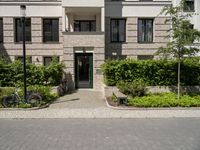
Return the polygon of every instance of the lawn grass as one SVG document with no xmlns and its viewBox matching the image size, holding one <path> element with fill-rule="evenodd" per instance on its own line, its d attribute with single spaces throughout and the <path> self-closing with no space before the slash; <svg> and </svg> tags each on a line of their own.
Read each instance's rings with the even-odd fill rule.
<svg viewBox="0 0 200 150">
<path fill-rule="evenodd" d="M 174 93 L 161 93 L 163 94 L 152 95 L 154 94 L 143 96 L 144 97 L 139 97 L 129 98 L 128 103 L 129 106 L 142 107 L 177 107 L 200 107 L 200 94 L 196 94 L 184 95 L 181 96 L 180 100 L 177 99 L 177 95 Z"/>
</svg>

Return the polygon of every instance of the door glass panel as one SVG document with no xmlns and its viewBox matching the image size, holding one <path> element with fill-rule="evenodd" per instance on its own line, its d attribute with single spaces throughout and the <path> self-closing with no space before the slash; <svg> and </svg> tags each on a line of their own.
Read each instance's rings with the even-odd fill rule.
<svg viewBox="0 0 200 150">
<path fill-rule="evenodd" d="M 80 56 L 77 55 L 76 58 L 76 86 L 79 88 L 91 88 L 92 86 L 92 71 L 91 73 L 92 69 L 92 65 L 90 60 L 92 56 L 93 55 L 85 54 L 86 55 L 80 54 Z"/>
</svg>

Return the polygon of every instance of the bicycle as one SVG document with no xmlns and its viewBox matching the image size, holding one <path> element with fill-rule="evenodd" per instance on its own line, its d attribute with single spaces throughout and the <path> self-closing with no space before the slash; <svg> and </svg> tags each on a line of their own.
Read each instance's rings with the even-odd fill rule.
<svg viewBox="0 0 200 150">
<path fill-rule="evenodd" d="M 18 93 L 19 88 L 16 88 L 14 92 L 14 93 L 9 96 L 4 97 L 2 103 L 2 105 L 6 108 L 16 106 L 16 105 L 21 103 L 25 103 L 24 99 L 23 101 L 22 99 Z M 27 98 L 28 104 L 31 104 L 31 106 L 39 106 L 37 105 L 41 104 L 42 100 L 42 97 L 37 93 L 35 93 L 31 91 L 27 91 Z"/>
</svg>

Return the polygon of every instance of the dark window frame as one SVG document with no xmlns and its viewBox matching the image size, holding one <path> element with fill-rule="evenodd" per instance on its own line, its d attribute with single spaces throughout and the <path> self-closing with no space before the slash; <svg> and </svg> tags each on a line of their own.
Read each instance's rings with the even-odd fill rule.
<svg viewBox="0 0 200 150">
<path fill-rule="evenodd" d="M 1 35 L 0 39 L 0 43 L 3 43 L 4 41 L 3 27 L 3 18 L 0 18 L 0 37 Z M 1 26 L 2 26 L 2 27 L 1 28 Z"/>
<path fill-rule="evenodd" d="M 138 33 L 137 38 L 138 43 L 144 44 L 147 43 L 148 44 L 149 43 L 153 43 L 154 41 L 154 18 L 138 18 L 138 29 L 137 32 L 138 30 L 137 35 Z M 151 21 L 152 21 L 152 32 L 151 39 L 153 40 L 149 41 L 147 39 L 143 41 L 140 41 L 140 27 L 139 26 L 140 26 L 139 22 L 140 20 Z M 145 34 L 148 34 L 148 31 L 145 31 Z M 146 25 L 148 24 L 146 23 L 145 23 Z"/>
<path fill-rule="evenodd" d="M 23 56 L 15 56 L 15 60 L 18 60 L 22 62 L 23 64 Z M 25 58 L 30 60 L 29 63 L 30 63 L 34 62 L 32 60 L 32 56 L 25 56 L 27 57 Z"/>
<path fill-rule="evenodd" d="M 111 19 L 110 20 L 110 39 L 111 43 L 122 43 L 126 42 L 126 25 L 127 19 L 125 18 L 113 18 Z M 117 25 L 118 24 L 117 39 L 118 40 L 113 40 L 112 35 L 113 32 L 111 31 L 113 30 L 112 27 L 112 22 L 113 20 L 117 20 L 118 21 Z M 124 40 L 122 41 L 120 41 L 120 37 L 119 33 L 120 35 L 119 30 L 119 23 L 120 19 L 122 21 L 123 20 L 125 25 L 124 28 L 124 32 L 125 36 L 124 34 Z"/>
<path fill-rule="evenodd" d="M 59 34 L 59 18 L 43 18 L 42 25 L 43 25 L 42 29 L 43 29 L 42 33 L 43 37 L 43 43 L 59 43 L 59 38 L 60 40 Z M 46 30 L 45 27 L 45 21 L 48 20 L 51 22 L 51 26 L 52 24 L 53 19 L 54 20 L 58 21 L 57 23 L 58 27 L 57 25 L 58 29 L 57 27 L 57 34 L 56 32 L 57 36 L 56 34 L 57 38 L 58 39 L 53 39 L 56 38 L 52 36 L 55 36 L 52 30 L 54 28 L 51 28 L 50 34 L 51 32 L 51 37 L 52 39 L 51 40 L 47 40 L 46 36 L 45 33 L 46 35 L 45 30 Z"/>
<path fill-rule="evenodd" d="M 20 36 L 16 34 L 20 33 L 19 34 L 21 33 L 22 34 L 22 29 L 23 31 L 22 27 L 22 23 L 21 19 L 23 18 L 14 18 L 14 31 L 15 35 L 14 33 L 14 39 L 15 43 L 22 43 L 23 41 L 22 42 L 22 38 L 21 36 L 18 40 L 18 36 Z M 24 31 L 26 32 L 25 35 L 26 40 L 25 38 L 26 43 L 31 43 L 32 41 L 32 29 L 31 18 L 26 18 L 25 26 L 26 25 L 28 24 L 26 24 L 28 19 L 30 22 L 30 31 Z M 21 31 L 18 31 L 17 20 L 19 20 L 21 24 L 20 23 L 21 27 L 20 26 L 21 30 Z M 27 36 L 29 36 L 29 40 L 27 40 Z M 27 28 L 28 27 L 24 28 L 27 29 Z M 30 34 L 27 34 L 28 33 Z"/>
<path fill-rule="evenodd" d="M 183 11 L 186 12 L 195 12 L 195 0 L 186 0 L 184 6 Z M 188 4 L 191 3 L 192 5 L 192 6 Z M 192 8 L 192 9 L 191 10 L 191 8 Z"/>
<path fill-rule="evenodd" d="M 74 32 L 92 32 L 96 32 L 97 31 L 96 26 L 96 20 L 75 20 L 74 23 L 74 29 L 75 29 L 75 23 L 78 22 L 79 27 L 79 31 L 76 31 L 74 30 Z M 83 22 L 89 22 L 89 31 L 82 31 L 81 28 L 81 23 Z M 93 31 L 92 30 L 92 22 L 95 23 L 95 30 Z"/>
<path fill-rule="evenodd" d="M 47 56 L 43 56 L 43 65 L 47 67 L 48 65 L 47 63 L 46 65 L 45 59 L 46 59 L 50 58 L 51 60 L 52 62 L 54 57 L 55 57 L 59 60 L 57 61 L 60 62 L 60 57 L 58 56 Z"/>
</svg>

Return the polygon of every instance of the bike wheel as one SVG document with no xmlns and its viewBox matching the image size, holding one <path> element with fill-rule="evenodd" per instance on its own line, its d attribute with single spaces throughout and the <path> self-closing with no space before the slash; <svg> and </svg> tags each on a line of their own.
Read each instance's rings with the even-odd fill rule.
<svg viewBox="0 0 200 150">
<path fill-rule="evenodd" d="M 16 103 L 14 95 L 10 95 L 12 96 L 7 96 L 3 98 L 2 105 L 6 108 L 13 107 Z"/>
<path fill-rule="evenodd" d="M 39 106 L 37 105 L 41 104 L 42 100 L 42 97 L 38 94 L 31 94 L 28 98 L 28 102 L 33 106 Z"/>
</svg>

